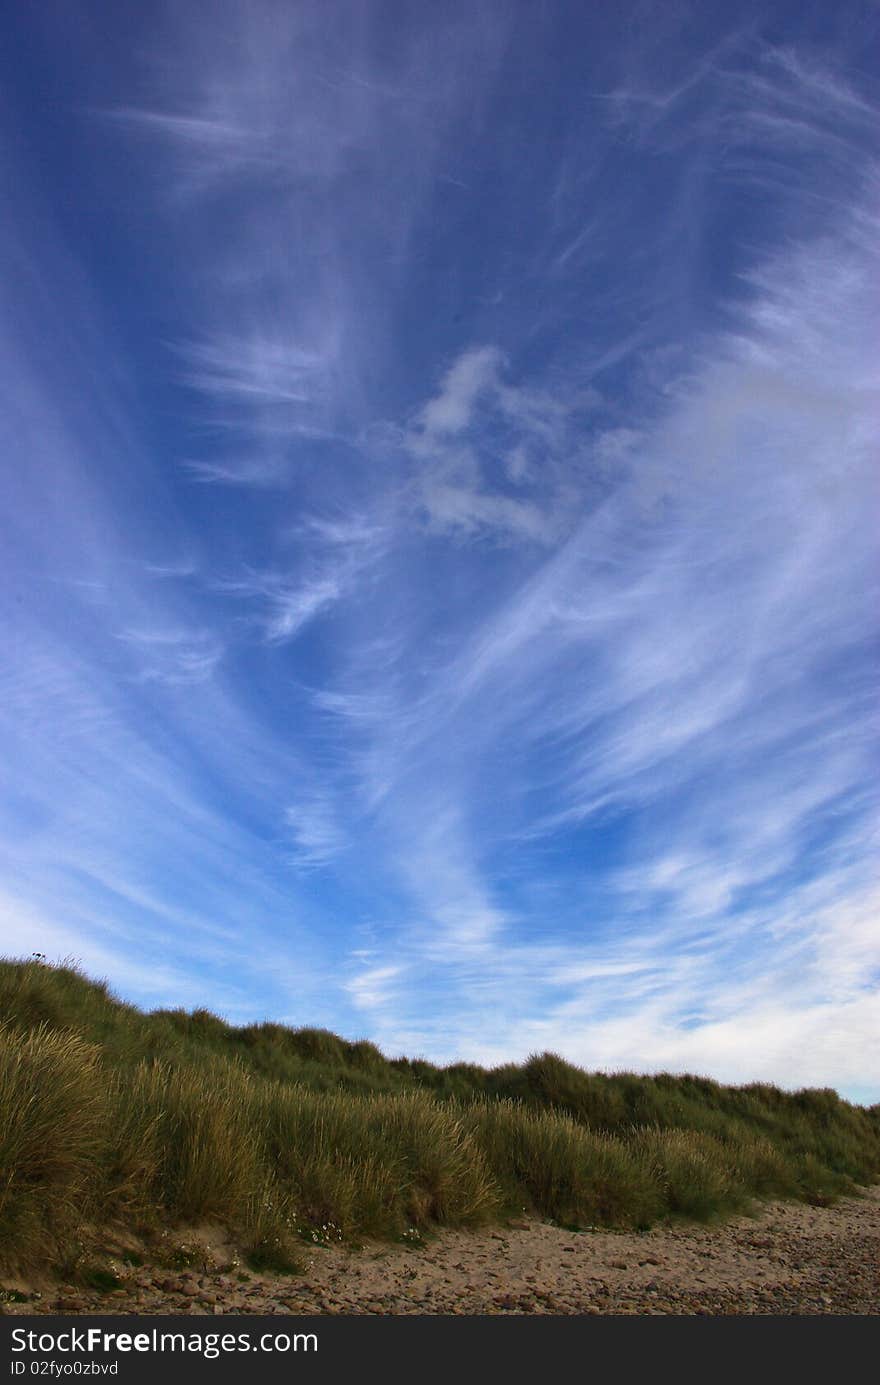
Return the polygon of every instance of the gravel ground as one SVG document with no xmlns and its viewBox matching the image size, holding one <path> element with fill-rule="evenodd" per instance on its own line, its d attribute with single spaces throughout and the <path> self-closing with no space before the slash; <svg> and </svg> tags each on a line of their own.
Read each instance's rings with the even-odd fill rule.
<svg viewBox="0 0 880 1385">
<path fill-rule="evenodd" d="M 188 1229 L 187 1240 L 205 1243 L 204 1269 L 181 1271 L 145 1265 L 128 1273 L 124 1286 L 103 1294 L 69 1285 L 6 1283 L 0 1311 L 9 1314 L 361 1314 L 844 1315 L 880 1313 L 880 1187 L 827 1208 L 780 1202 L 765 1204 L 755 1217 L 739 1217 L 717 1227 L 671 1226 L 643 1233 L 573 1232 L 532 1220 L 512 1221 L 502 1227 L 476 1232 L 445 1231 L 424 1245 L 306 1248 L 302 1273 L 286 1276 L 249 1273 L 230 1266 L 235 1254 L 215 1228 Z"/>
</svg>

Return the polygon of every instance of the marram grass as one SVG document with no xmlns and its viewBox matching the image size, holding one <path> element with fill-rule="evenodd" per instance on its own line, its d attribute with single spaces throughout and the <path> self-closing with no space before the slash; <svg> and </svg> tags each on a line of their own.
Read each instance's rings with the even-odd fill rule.
<svg viewBox="0 0 880 1385">
<path fill-rule="evenodd" d="M 824 1202 L 880 1174 L 880 1112 L 851 1106 L 829 1090 L 787 1093 L 771 1086 L 728 1087 L 696 1077 L 589 1074 L 550 1053 L 492 1070 L 461 1064 L 443 1069 L 419 1060 L 388 1060 L 369 1042 L 350 1043 L 326 1031 L 265 1024 L 234 1029 L 207 1011 L 140 1013 L 70 966 L 0 961 L 0 1270 L 64 1264 L 83 1229 L 112 1223 L 152 1231 L 209 1220 L 226 1224 L 255 1264 L 282 1268 L 303 1238 L 313 1244 L 371 1236 L 412 1239 L 440 1225 L 469 1226 L 526 1209 L 569 1226 L 644 1227 L 671 1215 L 707 1220 L 745 1207 L 756 1197 L 789 1196 Z"/>
</svg>

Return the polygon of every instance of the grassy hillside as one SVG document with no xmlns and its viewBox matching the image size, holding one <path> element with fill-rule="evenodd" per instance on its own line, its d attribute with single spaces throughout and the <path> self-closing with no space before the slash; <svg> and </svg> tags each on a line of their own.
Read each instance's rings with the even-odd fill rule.
<svg viewBox="0 0 880 1385">
<path fill-rule="evenodd" d="M 822 1202 L 880 1176 L 880 1111 L 852 1106 L 827 1089 L 786 1093 L 770 1085 L 727 1087 L 699 1077 L 588 1074 L 550 1053 L 491 1070 L 462 1064 L 441 1068 L 419 1060 L 388 1060 L 369 1042 L 350 1043 L 325 1030 L 262 1024 L 235 1029 L 205 1010 L 141 1013 L 71 967 L 2 960 L 0 967 L 0 1269 L 66 1263 L 84 1227 L 119 1221 L 148 1234 L 166 1226 L 213 1218 L 230 1226 L 255 1264 L 285 1266 L 300 1242 L 372 1235 L 413 1240 L 436 1224 L 470 1224 L 526 1209 L 569 1225 L 644 1226 L 673 1215 L 708 1218 L 744 1207 L 755 1197 L 782 1195 Z"/>
</svg>

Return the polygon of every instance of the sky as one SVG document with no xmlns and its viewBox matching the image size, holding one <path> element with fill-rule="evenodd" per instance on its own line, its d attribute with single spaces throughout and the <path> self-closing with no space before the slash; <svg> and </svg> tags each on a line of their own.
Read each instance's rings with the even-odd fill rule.
<svg viewBox="0 0 880 1385">
<path fill-rule="evenodd" d="M 401 2 L 47 0 L 5 7 L 0 62 L 0 619 L 0 953 L 69 958 L 141 1007 L 206 1007 L 239 1024 L 268 1018 L 373 1039 L 386 1053 L 498 1064 L 550 1049 L 589 1069 L 704 1073 L 726 1082 L 833 1087 L 854 1101 L 879 1101 L 880 969 L 877 722 L 880 171 L 877 3 Z"/>
</svg>

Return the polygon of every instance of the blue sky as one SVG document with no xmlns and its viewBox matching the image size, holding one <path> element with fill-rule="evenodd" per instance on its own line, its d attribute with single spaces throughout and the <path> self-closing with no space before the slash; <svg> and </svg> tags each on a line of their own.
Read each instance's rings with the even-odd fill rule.
<svg viewBox="0 0 880 1385">
<path fill-rule="evenodd" d="M 876 787 L 878 311 L 878 8 L 871 4 L 322 3 L 65 4 L 7 7 L 2 58 L 0 323 L 3 670 L 0 683 L 0 951 L 74 957 L 137 1004 L 207 1006 L 238 1023 L 267 1017 L 372 1038 L 388 1052 L 497 1063 L 549 1048 L 591 1068 L 706 1072 L 723 1080 L 833 1086 L 857 1100 L 880 1100 L 875 1054 L 880 1021 Z"/>
</svg>

